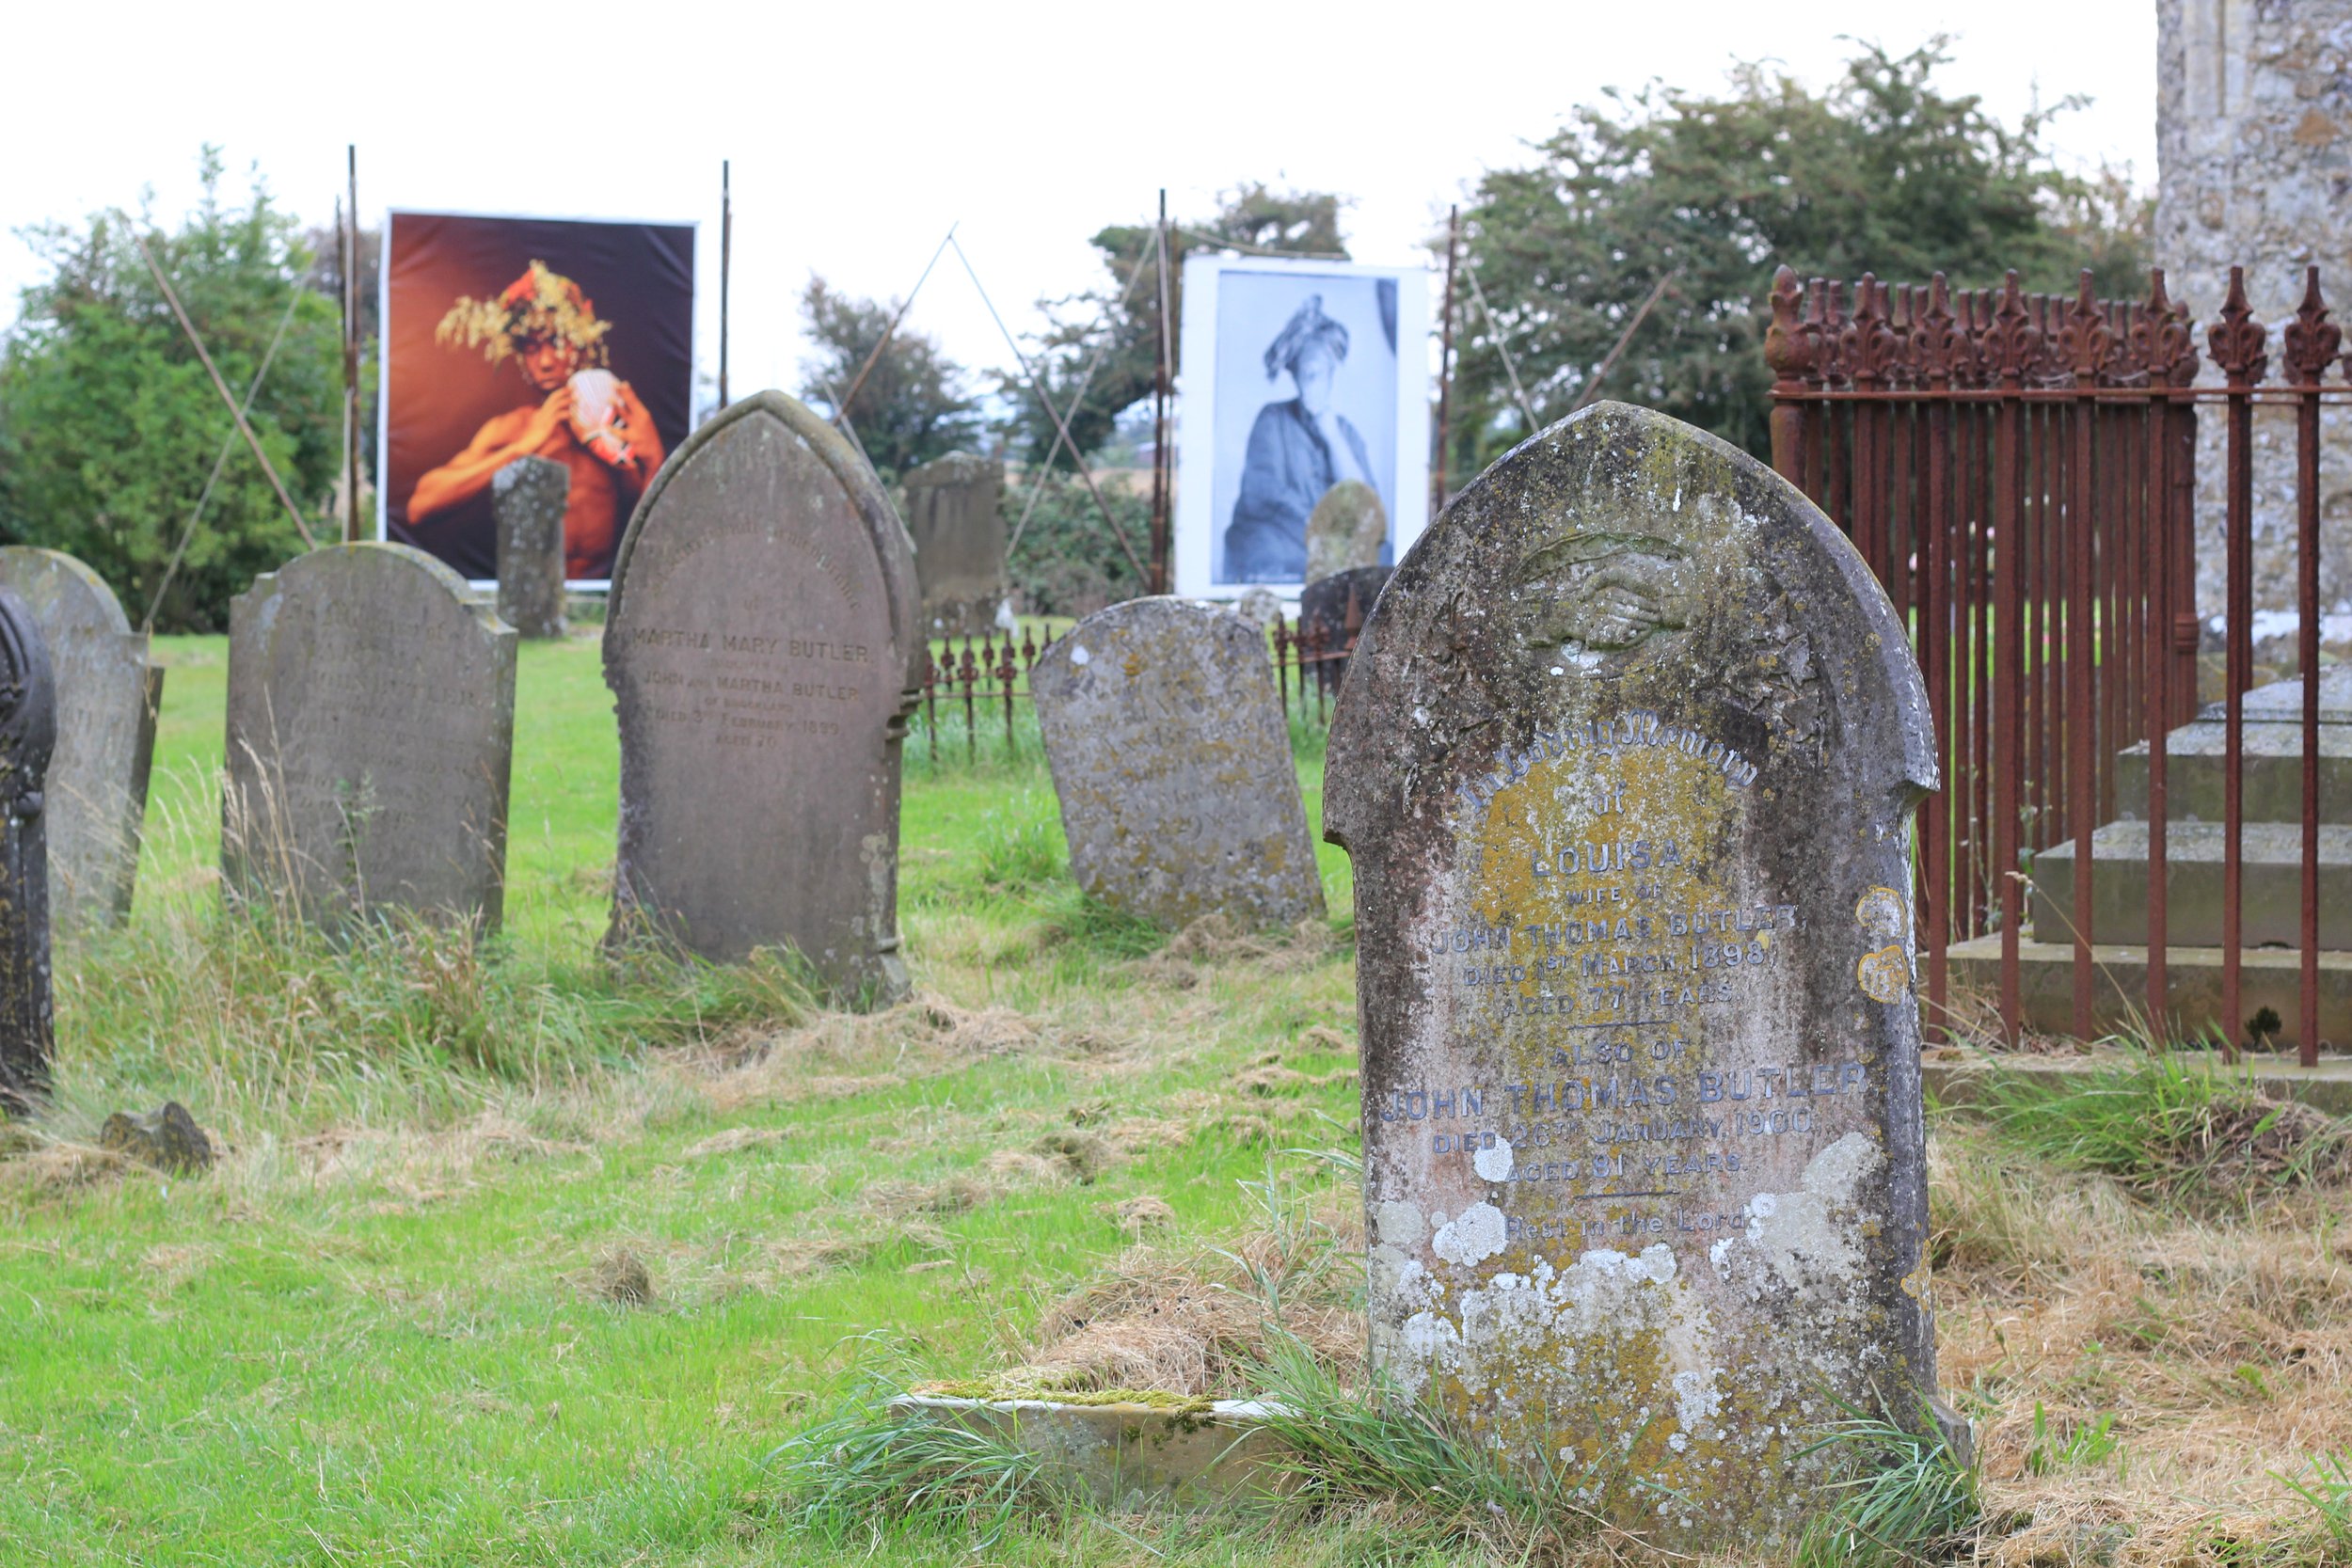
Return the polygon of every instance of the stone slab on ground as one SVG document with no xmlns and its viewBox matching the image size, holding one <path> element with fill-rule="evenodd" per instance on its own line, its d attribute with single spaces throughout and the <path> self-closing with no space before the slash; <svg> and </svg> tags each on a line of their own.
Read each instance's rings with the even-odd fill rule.
<svg viewBox="0 0 2352 1568">
<path fill-rule="evenodd" d="M 2082 1054 L 2049 1054 L 2035 1053 L 1991 1053 L 1953 1048 L 1931 1052 L 1922 1069 L 1927 1093 L 1940 1106 L 1964 1107 L 1976 1101 L 1985 1078 L 1998 1072 L 2047 1078 L 2081 1077 L 2143 1065 L 2149 1058 L 2140 1053 L 2104 1047 Z M 2165 1060 L 2193 1070 L 2245 1074 L 2260 1090 L 2280 1098 L 2291 1098 L 2334 1116 L 2352 1117 L 2352 1057 L 2325 1057 L 2312 1069 L 2267 1052 L 2244 1052 L 2235 1065 L 2226 1063 L 2218 1051 L 2171 1052 Z"/>
<path fill-rule="evenodd" d="M 394 909 L 437 921 L 497 927 L 501 916 L 514 718 L 516 636 L 482 594 L 434 557 L 396 543 L 333 546 L 296 557 L 231 601 L 222 855 L 224 880 L 235 898 L 267 901 L 331 931 Z"/>
<path fill-rule="evenodd" d="M 1848 1407 L 1916 1413 L 1933 1390 L 1918 1006 L 1913 990 L 1911 813 L 1937 775 L 1926 689 L 1892 606 L 1849 542 L 1819 509 L 1752 456 L 1658 413 L 1604 402 L 1522 443 L 1454 499 L 1390 579 L 1358 647 L 1331 728 L 1325 800 L 1328 833 L 1355 861 L 1372 1357 L 1397 1384 L 1518 1465 L 1566 1476 L 1580 1504 L 1670 1550 L 1777 1549 L 1826 1503 L 1835 1465 L 1817 1443 Z"/>
<path fill-rule="evenodd" d="M 843 999 L 896 1001 L 909 990 L 896 920 L 901 749 L 924 653 L 914 557 L 905 531 L 866 460 L 823 419 L 780 391 L 741 399 L 694 431 L 647 488 L 619 549 L 602 643 L 607 684 L 614 691 L 622 743 L 619 850 L 611 942 L 654 939 L 710 961 L 737 963 L 759 949 L 794 951 Z"/>
<path fill-rule="evenodd" d="M 2176 944 L 2167 949 L 2166 976 L 2169 1013 L 2163 1031 L 2175 1037 L 2203 1037 L 2221 1029 L 2222 950 Z M 2290 949 L 2242 949 L 2240 956 L 2240 995 L 2245 1016 L 2237 1021 L 2240 1040 L 2248 1037 L 2247 1022 L 2266 1006 L 2282 1021 L 2278 1042 L 2291 1050 L 2300 1045 L 2300 954 Z M 2041 1033 L 2069 1035 L 2074 1031 L 2073 983 L 2074 950 L 2072 942 L 2020 942 L 2020 990 L 2025 1022 Z M 2092 994 L 2096 1027 L 2109 1033 L 2138 1030 L 2149 1018 L 2146 946 L 2103 943 L 2092 946 Z M 2352 1046 L 2352 953 L 2324 952 L 2318 956 L 2320 1037 L 2326 1047 Z M 1952 989 L 1986 998 L 1998 996 L 2001 948 L 1996 933 L 1947 947 Z"/>
<path fill-rule="evenodd" d="M 1196 602 L 1166 596 L 1131 600 L 1082 620 L 1041 656 L 1029 677 L 1076 880 L 1089 896 L 1170 929 L 1214 913 L 1251 926 L 1287 926 L 1324 914 L 1324 897 L 1283 714 L 1264 638 L 1239 616 Z"/>
<path fill-rule="evenodd" d="M 2247 721 L 2242 727 L 2242 821 L 2300 822 L 2302 807 L 2302 738 L 2300 722 Z M 2201 719 L 2171 731 L 2167 741 L 2167 816 L 2171 820 L 2222 821 L 2225 810 L 2227 725 Z M 2328 723 L 2320 728 L 2319 803 L 2322 822 L 2352 823 L 2352 724 Z M 2149 816 L 2150 747 L 2143 741 L 2116 754 L 2115 789 L 2118 816 L 2144 820 Z"/>
<path fill-rule="evenodd" d="M 2249 949 L 2269 943 L 2300 944 L 2302 832 L 2299 823 L 2248 821 L 2242 825 L 2240 945 Z M 2167 935 L 2176 946 L 2217 946 L 2221 943 L 2226 831 L 2220 823 L 2174 821 L 2167 832 Z M 2087 933 L 2098 943 L 2145 944 L 2149 940 L 2149 827 L 2144 821 L 2110 822 L 2092 834 L 2092 923 Z M 2319 938 L 2323 949 L 2352 950 L 2352 825 L 2333 824 L 2319 828 Z M 2068 841 L 2035 854 L 2029 931 L 2038 942 L 2071 943 L 2076 937 L 2074 891 L 2074 843 Z"/>
<path fill-rule="evenodd" d="M 111 590 L 88 565 L 63 552 L 30 546 L 0 546 L 0 584 L 14 591 L 31 612 L 48 651 L 57 706 L 57 737 L 44 791 L 51 915 L 59 932 L 120 927 L 129 917 L 134 898 L 164 669 L 151 660 L 147 635 L 134 630 Z"/>
<path fill-rule="evenodd" d="M 1080 1403 L 1027 1399 L 992 1401 L 915 1394 L 892 1401 L 891 1410 L 901 1420 L 950 1423 L 1036 1454 L 1055 1481 L 1081 1491 L 1102 1508 L 1121 1513 L 1159 1510 L 1213 1511 L 1252 1504 L 1289 1488 L 1293 1478 L 1285 1466 L 1291 1451 L 1263 1422 L 1267 1407 L 1255 1402 L 1198 1401 L 1177 1409 L 1137 1402 Z"/>
</svg>

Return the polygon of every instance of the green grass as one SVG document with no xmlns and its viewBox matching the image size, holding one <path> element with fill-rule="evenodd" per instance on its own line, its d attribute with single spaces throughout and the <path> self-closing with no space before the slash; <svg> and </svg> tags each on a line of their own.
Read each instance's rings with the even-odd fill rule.
<svg viewBox="0 0 2352 1568">
<path fill-rule="evenodd" d="M 9 1562 L 731 1563 L 823 1556 L 790 1528 L 769 1453 L 810 1424 L 881 1346 L 944 1373 L 1004 1367 L 1047 1307 L 1130 1247 L 1113 1206 L 1144 1194 L 1165 1200 L 1177 1234 L 1223 1237 L 1249 1221 L 1273 1144 L 1330 1141 L 1357 1107 L 1328 1038 L 1353 1038 L 1352 957 L 1342 943 L 1259 958 L 1152 956 L 1164 939 L 1085 904 L 1068 881 L 1052 789 L 1033 745 L 965 765 L 909 764 L 900 904 L 918 1003 L 868 1020 L 817 1011 L 781 968 L 612 973 L 598 958 L 616 808 L 616 740 L 593 639 L 522 649 L 505 932 L 483 945 L 410 928 L 344 949 L 224 918 L 215 884 L 225 653 L 219 639 L 169 639 L 149 840 L 133 928 L 59 956 L 58 1094 L 42 1149 L 0 1163 L 0 1532 Z M 108 1109 L 147 1107 L 181 1097 L 227 1151 L 219 1168 L 193 1180 L 123 1168 L 82 1148 Z M 599 1292 L 599 1269 L 619 1256 L 646 1269 L 652 1300 L 630 1307 Z M 1331 907 L 1349 907 L 1344 857 L 1323 851 Z M 1237 1085 L 1273 1052 L 1313 1070 Z M 1027 1533 L 1007 1549 L 1062 1557 L 1068 1543 Z M 1311 816 L 1319 816 L 1319 758 L 1301 761 Z M 1114 1531 L 1081 1555 L 1130 1554 Z"/>
</svg>

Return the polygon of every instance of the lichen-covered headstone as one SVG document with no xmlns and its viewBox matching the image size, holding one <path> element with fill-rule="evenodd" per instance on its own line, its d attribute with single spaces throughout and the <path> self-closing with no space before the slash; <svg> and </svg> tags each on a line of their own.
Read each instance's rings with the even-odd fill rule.
<svg viewBox="0 0 2352 1568">
<path fill-rule="evenodd" d="M 1029 677 L 1076 880 L 1089 896 L 1171 929 L 1215 913 L 1252 926 L 1289 925 L 1324 913 L 1324 900 L 1283 714 L 1263 633 L 1234 614 L 1184 599 L 1151 597 L 1113 606 L 1081 621 L 1040 657 Z"/>
<path fill-rule="evenodd" d="M 932 637 L 976 635 L 993 629 L 1007 593 L 1007 531 L 999 506 L 1004 487 L 1004 463 L 965 452 L 950 452 L 913 469 L 902 481 L 906 497 L 906 528 L 914 548 L 924 623 Z"/>
<path fill-rule="evenodd" d="M 44 793 L 52 917 L 60 931 L 118 927 L 129 917 L 135 885 L 157 710 L 166 672 L 150 660 L 148 636 L 134 630 L 111 590 L 87 565 L 72 556 L 43 547 L 0 546 L 0 582 L 16 593 L 31 611 L 48 652 L 58 711 L 57 737 Z"/>
<path fill-rule="evenodd" d="M 1763 466 L 1711 436 L 1651 412 L 1602 403 L 1525 442 L 1456 498 L 1388 583 L 1355 655 L 1328 743 L 1327 831 L 1355 861 L 1373 1354 L 1385 1372 L 1519 1464 L 1565 1475 L 1587 1508 L 1672 1545 L 1779 1541 L 1818 1508 L 1842 1450 L 1811 1448 L 1851 1406 L 1917 1424 L 1933 1388 L 1917 1006 L 1911 987 L 1912 807 L 1936 779 L 1926 695 L 1900 624 L 1860 558 L 1816 507 Z"/>
<path fill-rule="evenodd" d="M 1309 583 L 1352 568 L 1379 564 L 1388 531 L 1388 519 L 1376 490 L 1360 481 L 1345 479 L 1327 490 L 1313 508 L 1306 527 L 1307 562 L 1304 581 Z"/>
<path fill-rule="evenodd" d="M 553 639 L 564 635 L 564 522 L 568 500 L 569 471 L 563 463 L 527 455 L 511 461 L 493 476 L 491 489 L 496 528 L 499 614 L 525 639 Z"/>
<path fill-rule="evenodd" d="M 48 857 L 45 843 L 45 781 L 56 737 L 55 695 L 48 656 L 32 613 L 11 590 L 0 585 L 0 1108 L 20 1112 L 33 1108 L 48 1093 L 54 1047 L 54 1026 Z"/>
<path fill-rule="evenodd" d="M 653 938 L 715 961 L 738 961 L 761 949 L 793 949 L 840 995 L 895 1001 L 909 989 L 895 923 L 901 750 L 924 650 L 913 554 L 904 530 L 866 461 L 823 420 L 786 394 L 770 390 L 737 403 L 697 430 L 663 467 L 640 503 L 619 549 L 603 646 L 607 683 L 615 694 L 622 745 L 620 833 L 612 942 Z"/>
<path fill-rule="evenodd" d="M 231 601 L 222 870 L 232 898 L 266 905 L 332 930 L 396 910 L 437 922 L 495 927 L 501 919 L 513 736 L 516 638 L 483 594 L 433 557 L 401 545 L 360 542 L 300 555 Z"/>
</svg>

